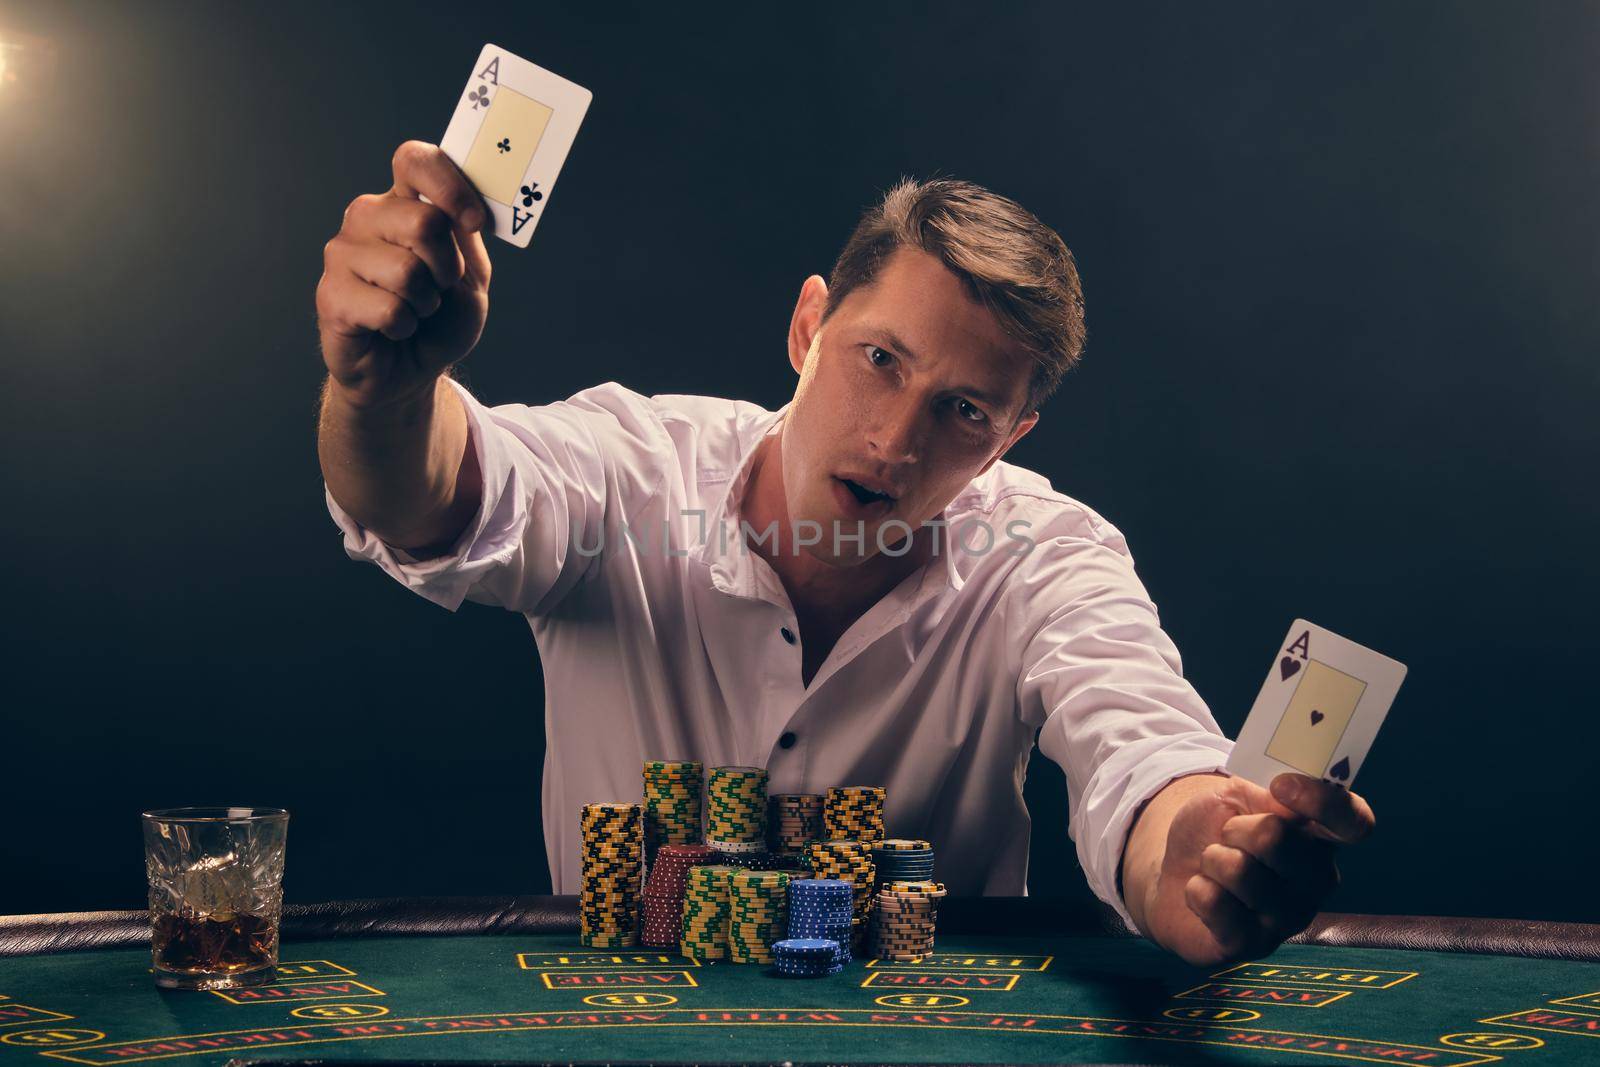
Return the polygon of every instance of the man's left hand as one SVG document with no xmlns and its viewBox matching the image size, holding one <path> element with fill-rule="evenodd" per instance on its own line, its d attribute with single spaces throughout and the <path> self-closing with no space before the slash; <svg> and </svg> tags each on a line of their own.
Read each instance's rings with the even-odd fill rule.
<svg viewBox="0 0 1600 1067">
<path fill-rule="evenodd" d="M 1214 777 L 1215 787 L 1190 796 L 1173 815 L 1154 898 L 1145 912 L 1149 936 L 1192 964 L 1205 965 L 1266 955 L 1284 940 L 1307 927 L 1340 879 L 1334 856 L 1337 844 L 1359 842 L 1373 831 L 1376 820 L 1368 803 L 1354 792 L 1308 776 L 1290 773 L 1275 777 L 1273 792 L 1240 777 Z"/>
</svg>

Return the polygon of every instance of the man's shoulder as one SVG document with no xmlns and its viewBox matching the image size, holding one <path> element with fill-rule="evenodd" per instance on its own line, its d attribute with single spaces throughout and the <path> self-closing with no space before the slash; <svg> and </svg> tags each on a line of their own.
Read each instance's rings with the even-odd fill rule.
<svg viewBox="0 0 1600 1067">
<path fill-rule="evenodd" d="M 967 519 L 978 519 L 988 523 L 1003 534 L 1008 523 L 1024 522 L 1032 537 L 1090 541 L 1126 552 L 1126 543 L 1119 529 L 1093 507 L 1055 488 L 1047 477 L 1036 471 L 1001 460 L 994 463 L 990 469 L 968 483 L 949 508 L 952 524 Z"/>
<path fill-rule="evenodd" d="M 751 401 L 722 397 L 691 394 L 663 393 L 652 395 L 649 399 L 681 456 L 692 459 L 697 478 L 702 481 L 731 475 L 747 445 L 768 428 L 777 413 Z"/>
<path fill-rule="evenodd" d="M 749 423 L 770 417 L 776 413 L 753 402 L 732 398 L 692 394 L 660 393 L 647 397 L 664 419 L 671 418 L 700 427 L 712 432 L 731 432 Z"/>
<path fill-rule="evenodd" d="M 605 381 L 583 389 L 552 406 L 600 414 L 636 430 L 651 429 L 642 436 L 658 438 L 664 431 L 676 451 L 690 454 L 704 465 L 736 449 L 739 442 L 769 423 L 776 413 L 750 401 L 721 397 L 675 393 L 646 394 L 616 381 Z"/>
</svg>

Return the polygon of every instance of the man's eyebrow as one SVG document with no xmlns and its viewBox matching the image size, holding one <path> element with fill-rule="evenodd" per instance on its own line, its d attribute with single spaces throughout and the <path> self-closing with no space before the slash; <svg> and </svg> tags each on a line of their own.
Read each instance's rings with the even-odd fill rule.
<svg viewBox="0 0 1600 1067">
<path fill-rule="evenodd" d="M 865 332 L 880 337 L 886 341 L 888 346 L 914 364 L 920 362 L 920 357 L 890 328 L 875 324 L 866 324 L 861 327 Z M 957 386 L 958 391 L 964 392 L 988 404 L 999 412 L 1004 412 L 1007 408 L 1007 402 L 1004 398 L 973 385 Z"/>
</svg>

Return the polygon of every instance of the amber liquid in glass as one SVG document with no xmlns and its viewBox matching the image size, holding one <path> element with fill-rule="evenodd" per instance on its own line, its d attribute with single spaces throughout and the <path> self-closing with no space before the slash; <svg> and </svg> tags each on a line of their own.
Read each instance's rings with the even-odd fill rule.
<svg viewBox="0 0 1600 1067">
<path fill-rule="evenodd" d="M 275 918 L 248 914 L 224 914 L 201 918 L 167 914 L 158 916 L 153 923 L 154 958 L 158 967 L 185 973 L 230 974 L 259 969 L 273 964 L 278 936 Z"/>
</svg>

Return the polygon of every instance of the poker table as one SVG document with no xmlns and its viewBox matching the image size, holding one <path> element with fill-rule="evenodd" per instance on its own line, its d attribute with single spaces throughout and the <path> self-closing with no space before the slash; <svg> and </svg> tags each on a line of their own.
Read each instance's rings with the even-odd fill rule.
<svg viewBox="0 0 1600 1067">
<path fill-rule="evenodd" d="M 159 990 L 150 979 L 147 919 L 142 911 L 0 917 L 0 1067 L 175 1061 L 192 1064 L 360 1061 L 425 1063 L 662 1062 L 1036 1063 L 1043 1062 L 1240 1063 L 1396 1062 L 1434 1065 L 1600 1063 L 1600 925 L 1328 913 L 1266 958 L 1196 968 L 1129 934 L 1109 909 L 1092 913 L 1037 898 L 947 900 L 940 912 L 937 953 L 916 964 L 855 960 L 840 974 L 820 979 L 782 979 L 755 965 L 698 962 L 666 949 L 591 950 L 579 946 L 574 898 L 508 897 L 343 902 L 286 908 L 277 982 L 252 989 L 203 992 Z"/>
</svg>

